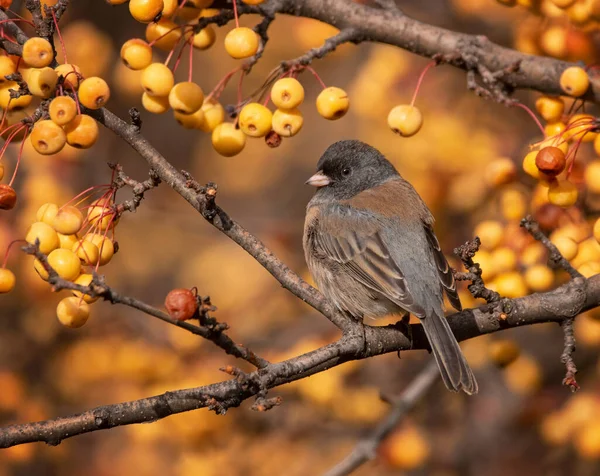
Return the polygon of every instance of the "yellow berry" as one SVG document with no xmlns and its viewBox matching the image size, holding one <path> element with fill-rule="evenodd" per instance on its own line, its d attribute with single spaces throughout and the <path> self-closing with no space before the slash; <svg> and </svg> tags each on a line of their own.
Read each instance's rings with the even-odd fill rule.
<svg viewBox="0 0 600 476">
<path fill-rule="evenodd" d="M 135 38 L 127 41 L 121 46 L 120 55 L 121 59 L 127 67 L 133 70 L 141 70 L 152 64 L 152 47 L 145 41 L 141 39 Z"/>
<path fill-rule="evenodd" d="M 90 109 L 98 109 L 104 106 L 108 101 L 110 97 L 110 90 L 106 81 L 99 77 L 91 77 L 83 80 L 79 85 L 78 94 L 79 100 L 82 105 Z"/>
<path fill-rule="evenodd" d="M 252 137 L 264 137 L 271 129 L 273 115 L 269 109 L 261 104 L 257 103 L 249 103 L 242 108 L 239 115 L 239 126 L 243 133 Z"/>
<path fill-rule="evenodd" d="M 183 114 L 192 114 L 200 109 L 203 103 L 204 98 L 204 94 L 200 86 L 193 82 L 181 82 L 174 85 L 174 86 L 170 91 L 168 97 L 171 108 L 176 112 Z"/>
<path fill-rule="evenodd" d="M 520 354 L 520 349 L 515 341 L 507 339 L 493 340 L 489 345 L 489 354 L 490 360 L 500 367 L 506 367 L 516 360 Z"/>
<path fill-rule="evenodd" d="M 76 284 L 87 287 L 90 285 L 93 279 L 93 274 L 80 274 L 74 282 Z M 72 291 L 72 294 L 78 298 L 83 298 L 84 301 L 89 304 L 96 302 L 98 299 L 98 297 L 93 297 L 87 294 L 85 294 L 79 291 Z"/>
<path fill-rule="evenodd" d="M 563 207 L 568 207 L 573 205 L 577 202 L 578 194 L 577 186 L 567 180 L 554 180 L 550 185 L 548 192 L 548 198 L 551 204 Z"/>
<path fill-rule="evenodd" d="M 59 233 L 66 235 L 76 234 L 80 230 L 83 223 L 83 214 L 76 206 L 67 205 L 60 208 L 55 216 L 52 224 L 54 229 Z"/>
<path fill-rule="evenodd" d="M 251 57 L 258 51 L 259 45 L 259 37 L 251 28 L 244 27 L 233 28 L 226 36 L 224 42 L 227 53 L 232 57 L 236 59 L 241 59 Z"/>
<path fill-rule="evenodd" d="M 48 256 L 48 263 L 57 273 L 60 277 L 71 282 L 79 276 L 81 269 L 80 259 L 78 257 L 73 251 L 61 248 L 59 248 L 52 251 Z"/>
<path fill-rule="evenodd" d="M 205 121 L 203 109 L 199 109 L 192 114 L 183 114 L 177 111 L 174 111 L 174 117 L 177 122 L 183 127 L 187 129 L 201 129 Z"/>
<path fill-rule="evenodd" d="M 164 6 L 163 0 L 130 0 L 129 5 L 129 10 L 132 16 L 138 21 L 144 23 L 148 23 L 154 21 L 163 10 Z"/>
<path fill-rule="evenodd" d="M 194 35 L 192 42 L 194 48 L 201 50 L 205 50 L 211 47 L 214 43 L 216 39 L 216 34 L 214 29 L 210 24 L 204 28 Z"/>
<path fill-rule="evenodd" d="M 552 286 L 554 282 L 554 272 L 547 266 L 542 264 L 538 264 L 528 268 L 525 272 L 525 282 L 530 289 L 535 292 L 541 292 L 548 291 Z"/>
<path fill-rule="evenodd" d="M 204 101 L 201 109 L 204 113 L 204 122 L 201 126 L 201 130 L 205 132 L 211 132 L 220 124 L 224 122 L 225 118 L 225 111 L 222 105 L 217 101 L 211 98 Z"/>
<path fill-rule="evenodd" d="M 165 51 L 169 51 L 176 47 L 182 36 L 181 27 L 174 22 L 163 17 L 159 22 L 147 24 L 145 35 L 147 41 L 154 46 Z"/>
<path fill-rule="evenodd" d="M 419 109 L 410 105 L 398 105 L 393 108 L 388 115 L 387 122 L 392 131 L 404 137 L 409 137 L 414 135 L 421 129 L 423 122 L 423 118 Z"/>
<path fill-rule="evenodd" d="M 544 120 L 548 122 L 553 122 L 560 121 L 564 110 L 564 101 L 559 97 L 546 96 L 542 96 L 536 100 L 535 106 L 537 110 Z"/>
<path fill-rule="evenodd" d="M 58 82 L 58 75 L 55 70 L 49 67 L 45 67 L 40 69 L 32 68 L 29 73 L 27 79 L 27 84 L 30 92 L 35 96 L 43 98 L 48 98 L 54 94 L 57 82 Z"/>
<path fill-rule="evenodd" d="M 283 137 L 291 137 L 297 134 L 303 126 L 303 117 L 301 113 L 298 109 L 283 110 L 277 109 L 272 117 L 272 129 L 278 134 Z"/>
<path fill-rule="evenodd" d="M 8 81 L 5 77 L 6 76 L 16 73 L 17 69 L 16 64 L 9 56 L 0 56 L 0 86 L 4 84 L 4 83 Z"/>
<path fill-rule="evenodd" d="M 142 95 L 142 105 L 144 109 L 151 113 L 156 114 L 162 114 L 170 109 L 169 100 L 169 96 L 152 96 L 145 92 Z"/>
<path fill-rule="evenodd" d="M 496 248 L 502 241 L 504 237 L 504 227 L 500 222 L 491 220 L 481 221 L 475 228 L 474 234 L 480 238 L 481 242 L 481 248 L 491 250 Z"/>
<path fill-rule="evenodd" d="M 34 259 L 34 269 L 42 280 L 47 281 L 49 277 L 48 273 L 41 262 L 37 259 L 38 258 Z"/>
<path fill-rule="evenodd" d="M 64 83 L 68 88 L 71 87 L 76 90 L 79 86 L 80 80 L 82 77 L 80 68 L 76 65 L 72 64 L 62 64 L 55 67 L 55 70 L 58 74 L 60 78 L 61 75 L 64 79 Z"/>
<path fill-rule="evenodd" d="M 431 447 L 429 442 L 421 432 L 415 427 L 407 427 L 393 432 L 384 442 L 381 449 L 381 453 L 387 465 L 398 470 L 403 470 L 409 472 L 424 466 L 431 454 Z"/>
<path fill-rule="evenodd" d="M 0 108 L 11 110 L 24 108 L 30 105 L 34 96 L 28 94 L 26 95 L 21 95 L 15 98 L 11 97 L 11 90 L 17 92 L 20 88 L 16 83 L 12 82 L 5 82 L 0 89 Z"/>
<path fill-rule="evenodd" d="M 46 203 L 39 207 L 36 213 L 36 221 L 45 223 L 52 226 L 53 221 L 58 211 L 58 206 L 53 203 Z"/>
<path fill-rule="evenodd" d="M 31 67 L 38 68 L 42 68 L 50 65 L 54 59 L 54 55 L 52 46 L 46 39 L 39 37 L 32 37 L 23 44 L 22 55 L 23 61 Z"/>
<path fill-rule="evenodd" d="M 98 261 L 99 257 L 99 250 L 97 246 L 90 241 L 80 240 L 74 244 L 71 250 L 74 254 L 75 253 L 82 263 L 82 264 L 91 266 L 95 265 Z"/>
<path fill-rule="evenodd" d="M 546 258 L 547 252 L 545 246 L 539 242 L 536 241 L 526 246 L 522 251 L 520 257 L 520 261 L 522 265 L 527 266 L 532 266 L 541 262 Z"/>
<path fill-rule="evenodd" d="M 101 234 L 95 233 L 85 235 L 84 240 L 89 241 L 96 245 L 100 253 L 98 264 L 101 266 L 106 265 L 112 258 L 114 254 L 114 245 L 112 241 L 107 237 Z"/>
<path fill-rule="evenodd" d="M 510 183 L 515 180 L 517 174 L 514 162 L 509 157 L 501 157 L 491 161 L 486 167 L 484 174 L 484 178 L 487 184 L 491 187 L 498 187 Z"/>
<path fill-rule="evenodd" d="M 84 114 L 79 114 L 64 127 L 67 143 L 75 148 L 84 149 L 90 148 L 97 140 L 99 133 L 99 129 L 96 121 L 91 116 Z"/>
<path fill-rule="evenodd" d="M 519 220 L 524 217 L 527 209 L 527 204 L 522 192 L 515 190 L 507 190 L 500 196 L 500 205 L 503 216 L 508 220 Z"/>
<path fill-rule="evenodd" d="M 516 298 L 524 296 L 527 294 L 528 290 L 524 279 L 520 272 L 513 271 L 505 273 L 499 275 L 495 278 L 496 290 L 501 296 L 508 298 Z"/>
<path fill-rule="evenodd" d="M 575 0 L 551 0 L 551 2 L 559 8 L 561 9 L 565 9 L 569 7 L 575 3 Z"/>
<path fill-rule="evenodd" d="M 552 239 L 553 243 L 564 258 L 570 261 L 577 255 L 578 251 L 578 245 L 572 238 L 564 236 L 559 236 Z"/>
<path fill-rule="evenodd" d="M 600 160 L 592 160 L 585 168 L 584 177 L 585 183 L 588 189 L 591 193 L 600 194 Z"/>
<path fill-rule="evenodd" d="M 168 18 L 172 16 L 176 12 L 179 5 L 179 0 L 163 0 L 163 4 L 164 4 L 162 12 L 161 18 Z"/>
<path fill-rule="evenodd" d="M 62 299 L 58 304 L 56 313 L 59 320 L 64 326 L 71 328 L 78 328 L 84 325 L 89 318 L 90 311 L 89 306 L 84 300 L 78 297 L 72 296 Z"/>
<path fill-rule="evenodd" d="M 156 96 L 168 96 L 174 85 L 174 79 L 173 74 L 168 67 L 161 63 L 153 63 L 144 69 L 141 78 L 141 83 L 143 88 L 149 95 Z"/>
<path fill-rule="evenodd" d="M 0 294 L 11 292 L 14 287 L 16 282 L 16 278 L 13 272 L 5 268 L 0 268 Z"/>
<path fill-rule="evenodd" d="M 507 271 L 511 271 L 515 269 L 517 262 L 517 257 L 515 252 L 510 248 L 506 246 L 498 248 L 491 253 L 491 265 L 493 269 L 496 273 L 502 273 Z"/>
<path fill-rule="evenodd" d="M 271 100 L 276 107 L 284 110 L 297 108 L 303 101 L 305 95 L 303 86 L 296 78 L 282 78 L 275 82 L 271 90 Z"/>
<path fill-rule="evenodd" d="M 72 121 L 77 116 L 77 106 L 75 101 L 70 96 L 60 96 L 55 98 L 50 102 L 49 111 L 50 118 L 56 125 L 63 126 Z"/>
<path fill-rule="evenodd" d="M 587 114 L 574 114 L 569 120 L 567 129 L 564 131 L 563 136 L 566 140 L 588 142 L 594 141 L 598 134 L 592 131 L 594 127 L 595 120 L 594 116 Z"/>
<path fill-rule="evenodd" d="M 547 137 L 551 137 L 558 138 L 563 134 L 567 127 L 565 123 L 559 121 L 557 122 L 551 122 L 547 124 L 544 128 L 544 132 Z"/>
<path fill-rule="evenodd" d="M 246 142 L 246 135 L 232 123 L 221 123 L 214 128 L 211 138 L 213 147 L 219 154 L 227 157 L 231 157 L 236 155 L 242 151 Z"/>
<path fill-rule="evenodd" d="M 316 99 L 316 107 L 319 114 L 326 119 L 331 120 L 336 120 L 342 118 L 347 113 L 350 104 L 348 94 L 343 89 L 335 87 L 330 87 L 323 89 Z"/>
<path fill-rule="evenodd" d="M 266 0 L 242 0 L 242 4 L 243 3 L 250 5 L 257 5 L 261 4 Z"/>
<path fill-rule="evenodd" d="M 585 278 L 589 278 L 595 275 L 600 273 L 600 263 L 596 261 L 589 261 L 591 262 L 586 262 L 577 267 L 577 271 L 579 271 Z"/>
<path fill-rule="evenodd" d="M 59 243 L 60 243 L 59 247 L 65 249 L 72 250 L 73 246 L 78 240 L 78 239 L 77 235 L 66 235 L 59 233 L 57 233 L 59 239 Z"/>
<path fill-rule="evenodd" d="M 589 78 L 587 72 L 582 68 L 577 66 L 573 66 L 565 69 L 562 73 L 560 79 L 560 85 L 562 90 L 567 94 L 571 96 L 578 97 L 582 96 L 587 90 L 589 86 Z"/>
<path fill-rule="evenodd" d="M 52 155 L 62 150 L 67 141 L 65 133 L 63 129 L 51 120 L 40 120 L 34 124 L 30 136 L 30 138 L 32 145 L 37 152 L 43 155 Z"/>
<path fill-rule="evenodd" d="M 539 151 L 535 150 L 527 153 L 523 161 L 522 167 L 525 172 L 533 178 L 540 179 L 541 175 L 539 170 L 536 164 L 536 158 Z"/>
</svg>

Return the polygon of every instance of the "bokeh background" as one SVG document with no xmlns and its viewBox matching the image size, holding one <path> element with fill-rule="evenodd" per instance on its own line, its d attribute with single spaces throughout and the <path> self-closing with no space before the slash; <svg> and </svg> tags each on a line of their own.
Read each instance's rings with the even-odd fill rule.
<svg viewBox="0 0 600 476">
<path fill-rule="evenodd" d="M 426 118 L 422 130 L 409 140 L 393 135 L 385 120 L 392 105 L 410 102 L 418 76 L 428 61 L 388 45 L 347 45 L 313 65 L 326 83 L 347 89 L 352 104 L 348 116 L 333 123 L 320 118 L 313 105 L 320 86 L 308 72 L 300 76 L 307 93 L 303 131 L 272 150 L 261 140 L 250 140 L 241 155 L 225 159 L 212 150 L 209 134 L 182 129 L 168 113 L 158 117 L 142 111 L 144 135 L 179 169 L 189 170 L 198 181 L 219 183 L 219 204 L 293 269 L 309 280 L 301 249 L 304 208 L 313 191 L 304 185 L 324 149 L 334 141 L 356 137 L 378 147 L 419 191 L 437 218 L 436 230 L 447 254 L 474 235 L 475 226 L 488 219 L 502 224 L 501 253 L 482 250 L 481 260 L 489 282 L 508 296 L 529 293 L 524 271 L 531 263 L 544 263 L 544 255 L 519 231 L 518 218 L 544 204 L 535 183 L 519 167 L 529 145 L 542 137 L 526 111 L 483 100 L 467 91 L 464 73 L 444 66 L 429 71 L 416 102 Z M 449 394 L 439 382 L 381 448 L 379 458 L 356 471 L 357 475 L 433 474 L 441 476 L 464 475 L 598 474 L 600 470 L 600 408 L 598 356 L 600 324 L 592 314 L 577 319 L 579 393 L 573 395 L 560 383 L 565 372 L 560 362 L 562 336 L 558 325 L 538 325 L 464 342 L 464 350 L 481 386 L 479 396 Z M 69 439 L 56 448 L 34 443 L 0 451 L 0 475 L 240 475 L 318 475 L 338 461 L 388 411 L 378 394 L 399 394 L 431 357 L 421 350 L 350 363 L 270 392 L 283 397 L 283 405 L 263 414 L 250 411 L 251 400 L 222 417 L 205 410 L 174 416 L 155 423 L 118 428 Z M 16 291 L 0 298 L 0 424 L 5 425 L 66 415 L 101 405 L 150 396 L 169 390 L 199 386 L 228 378 L 218 367 L 240 364 L 206 341 L 133 310 L 100 302 L 93 305 L 90 321 L 80 329 L 66 329 L 57 321 L 54 310 L 59 299 L 35 273 L 30 259 L 14 248 L 7 261 L 19 278 Z M 214 317 L 231 325 L 230 336 L 269 358 L 278 361 L 316 348 L 338 337 L 331 323 L 283 289 L 250 256 L 210 226 L 165 184 L 149 193 L 137 212 L 123 216 L 116 231 L 120 251 L 102 271 L 113 289 L 160 307 L 170 288 L 195 286 L 219 308 Z M 63 203 L 87 187 L 110 182 L 109 162 L 119 162 L 130 176 L 143 181 L 149 172 L 144 160 L 105 129 L 97 145 L 87 152 L 68 149 L 53 157 L 40 156 L 27 146 L 16 183 L 20 199 L 16 209 L 0 217 L 0 248 L 23 236 L 41 203 Z M 139 76 L 120 64 L 117 51 L 125 40 L 143 35 L 144 27 L 131 19 L 125 6 L 111 7 L 101 1 L 72 2 L 62 28 L 70 62 L 78 64 L 85 75 L 101 75 L 110 82 L 113 93 L 109 107 L 122 118 L 133 105 L 141 110 Z M 399 2 L 407 13 L 423 21 L 460 31 L 487 35 L 495 42 L 546 55 L 540 43 L 543 34 L 552 24 L 582 32 L 568 20 L 537 15 L 524 7 L 507 8 L 492 0 L 434 0 L 426 2 Z M 245 93 L 256 89 L 280 60 L 293 59 L 336 32 L 333 28 L 312 20 L 281 17 L 273 23 L 266 53 L 244 84 Z M 224 26 L 211 50 L 194 54 L 194 78 L 207 92 L 236 64 L 223 49 Z M 517 165 L 515 182 L 497 187 L 489 166 L 506 158 Z M 577 208 L 560 216 L 560 224 L 584 240 L 590 231 Z M 577 47 L 568 53 L 574 59 L 595 60 L 594 34 L 585 31 L 586 58 Z M 3 159 L 8 170 L 13 169 L 18 148 L 11 146 Z M 223 104 L 236 102 L 234 83 L 222 95 Z M 593 157 L 592 148 L 582 148 L 577 159 L 583 164 Z M 465 289 L 460 289 L 464 307 L 477 305 Z M 593 217 L 594 196 L 585 198 L 586 217 Z M 518 93 L 518 97 L 531 106 L 537 94 Z M 244 17 L 241 24 L 254 25 L 258 18 Z M 183 80 L 187 73 L 185 61 L 177 73 Z M 564 277 L 557 274 L 549 286 L 556 286 Z"/>
</svg>

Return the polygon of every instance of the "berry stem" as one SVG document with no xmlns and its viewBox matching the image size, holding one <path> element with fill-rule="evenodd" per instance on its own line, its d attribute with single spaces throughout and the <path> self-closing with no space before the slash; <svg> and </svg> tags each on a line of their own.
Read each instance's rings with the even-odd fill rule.
<svg viewBox="0 0 600 476">
<path fill-rule="evenodd" d="M 238 82 L 237 93 L 237 104 L 238 108 L 241 104 L 243 99 L 243 80 L 245 75 L 245 71 L 242 71 Z"/>
<path fill-rule="evenodd" d="M 6 266 L 8 259 L 10 251 L 13 245 L 17 243 L 27 243 L 26 240 L 22 239 L 17 239 L 10 242 L 5 252 L 2 264 L 2 268 L 6 268 Z"/>
<path fill-rule="evenodd" d="M 531 110 L 529 107 L 519 102 L 516 102 L 512 105 L 523 109 L 529 114 L 536 124 L 542 133 L 545 138 L 546 134 L 543 126 L 537 117 Z"/>
<path fill-rule="evenodd" d="M 315 77 L 322 87 L 324 90 L 327 87 L 316 71 L 310 66 L 307 65 L 306 68 L 308 71 L 312 73 L 314 77 Z"/>
<path fill-rule="evenodd" d="M 56 31 L 63 54 L 63 63 L 68 63 L 66 49 L 59 27 L 58 22 L 56 18 L 55 12 L 53 8 L 50 8 L 51 12 Z"/>
<path fill-rule="evenodd" d="M 19 167 L 23 151 L 23 149 L 25 142 L 24 138 L 21 143 L 17 157 L 17 162 L 13 174 L 9 183 L 9 186 L 13 187 L 12 186 L 17 174 Z M 17 134 L 25 127 L 25 136 L 28 134 L 29 126 L 22 125 L 22 126 L 16 129 L 7 140 L 6 143 L 9 143 L 14 137 Z M 2 154 L 3 156 L 4 151 L 3 149 Z"/>
<path fill-rule="evenodd" d="M 426 74 L 429 70 L 430 69 L 438 64 L 436 61 L 431 61 L 433 62 L 428 63 L 422 71 L 418 79 L 413 96 L 411 101 L 410 106 L 413 107 L 415 102 L 422 83 L 424 78 Z"/>
<path fill-rule="evenodd" d="M 232 77 L 242 68 L 238 67 L 228 73 L 217 83 L 213 89 L 206 98 L 207 101 L 212 98 L 218 99 L 220 95 L 223 91 Z"/>
<path fill-rule="evenodd" d="M 237 6 L 237 0 L 233 0 L 233 6 L 236 28 L 239 28 L 239 22 Z"/>
<path fill-rule="evenodd" d="M 193 43 L 193 36 L 190 36 L 189 45 L 189 65 L 188 82 L 192 82 L 193 72 L 193 50 L 194 52 Z"/>
</svg>

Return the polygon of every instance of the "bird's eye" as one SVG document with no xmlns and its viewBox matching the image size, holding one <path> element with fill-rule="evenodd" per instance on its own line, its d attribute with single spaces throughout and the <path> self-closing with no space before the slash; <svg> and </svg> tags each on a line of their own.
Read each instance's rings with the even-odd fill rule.
<svg viewBox="0 0 600 476">
<path fill-rule="evenodd" d="M 345 176 L 349 176 L 351 172 L 351 169 L 349 168 L 344 168 L 342 171 L 342 175 Z"/>
</svg>

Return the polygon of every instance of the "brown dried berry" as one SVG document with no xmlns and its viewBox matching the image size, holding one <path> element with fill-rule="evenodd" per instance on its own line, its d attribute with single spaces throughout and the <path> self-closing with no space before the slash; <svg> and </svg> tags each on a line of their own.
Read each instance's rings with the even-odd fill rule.
<svg viewBox="0 0 600 476">
<path fill-rule="evenodd" d="M 174 289 L 169 292 L 165 300 L 165 306 L 171 318 L 180 321 L 184 321 L 193 317 L 198 307 L 197 297 L 190 289 Z"/>
<path fill-rule="evenodd" d="M 536 157 L 536 166 L 545 176 L 554 177 L 561 173 L 564 169 L 566 164 L 566 158 L 564 153 L 559 148 L 550 146 L 544 148 L 539 151 Z"/>
<path fill-rule="evenodd" d="M 14 189 L 8 185 L 4 184 L 0 184 L 0 210 L 11 210 L 16 205 L 17 195 Z"/>
<path fill-rule="evenodd" d="M 546 203 L 533 212 L 534 218 L 538 223 L 543 231 L 548 232 L 554 230 L 560 226 L 561 220 L 565 215 L 564 210 L 558 206 L 550 203 Z"/>
<path fill-rule="evenodd" d="M 271 148 L 275 148 L 279 147 L 282 141 L 282 137 L 276 132 L 272 130 L 270 132 L 266 134 L 265 139 L 265 143 Z"/>
</svg>

